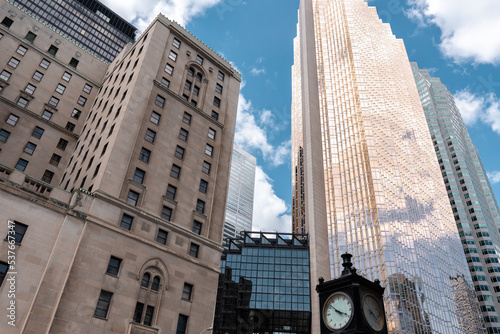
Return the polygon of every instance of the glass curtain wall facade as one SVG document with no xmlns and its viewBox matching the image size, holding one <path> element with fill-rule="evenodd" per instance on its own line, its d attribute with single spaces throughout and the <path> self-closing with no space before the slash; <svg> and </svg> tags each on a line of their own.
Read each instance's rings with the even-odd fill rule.
<svg viewBox="0 0 500 334">
<path fill-rule="evenodd" d="M 357 260 L 355 266 L 370 280 L 380 278 L 386 288 L 384 297 L 389 333 L 484 333 L 485 329 L 474 294 L 469 272 L 436 157 L 404 44 L 393 36 L 389 25 L 382 23 L 374 7 L 370 7 L 362 0 L 301 0 L 299 12 L 298 35 L 295 42 L 292 92 L 296 95 L 292 100 L 292 148 L 294 157 L 303 155 L 303 184 L 293 190 L 302 189 L 304 222 L 293 220 L 294 226 L 303 224 L 311 239 L 311 281 L 323 274 L 321 265 L 314 266 L 314 262 L 322 262 L 326 247 L 329 257 L 329 273 L 333 278 L 341 275 L 340 255 L 348 250 Z M 313 301 L 313 325 L 319 318 Z M 321 233 L 327 234 L 326 242 Z"/>
<path fill-rule="evenodd" d="M 486 325 L 488 333 L 500 333 L 499 311 L 500 291 L 500 237 L 498 229 L 500 225 L 499 208 L 477 149 L 472 141 L 451 93 L 446 88 L 439 78 L 431 77 L 428 70 L 418 68 L 417 63 L 411 63 L 414 76 L 439 164 L 458 231 Z"/>
<path fill-rule="evenodd" d="M 137 29 L 101 3 L 95 0 L 6 0 L 22 10 L 88 52 L 96 56 L 108 64 L 116 57 L 126 44 L 134 42 Z"/>
<path fill-rule="evenodd" d="M 232 155 L 227 204 L 225 218 L 224 239 L 237 237 L 243 231 L 248 231 L 252 229 L 253 206 L 256 168 L 256 158 L 239 147 L 234 146 Z"/>
<path fill-rule="evenodd" d="M 272 233 L 250 232 L 244 231 L 241 238 L 229 238 L 228 247 L 222 254 L 214 326 L 214 333 L 238 333 L 242 334 L 263 333 L 285 333 L 310 334 L 311 313 L 309 269 L 309 252 L 307 235 L 279 233 Z"/>
</svg>

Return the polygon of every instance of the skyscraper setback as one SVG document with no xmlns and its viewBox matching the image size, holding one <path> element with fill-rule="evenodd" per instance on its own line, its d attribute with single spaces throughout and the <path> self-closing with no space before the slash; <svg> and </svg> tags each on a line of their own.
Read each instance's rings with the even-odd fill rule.
<svg viewBox="0 0 500 334">
<path fill-rule="evenodd" d="M 428 70 L 418 68 L 417 63 L 411 63 L 418 91 L 423 107 L 431 136 L 458 230 L 472 277 L 486 325 L 490 333 L 500 333 L 500 321 L 498 316 L 499 302 L 495 296 L 496 292 L 500 292 L 500 266 L 499 262 L 500 238 L 498 231 L 500 224 L 499 209 L 485 170 L 481 162 L 478 151 L 472 141 L 452 95 L 438 77 L 430 77 Z"/>
<path fill-rule="evenodd" d="M 375 9 L 361 0 L 301 0 L 297 37 L 294 42 L 295 61 L 292 70 L 292 128 L 294 215 L 294 232 L 302 230 L 310 234 L 311 281 L 315 282 L 319 276 L 340 276 L 340 255 L 346 251 L 353 254 L 358 268 L 369 279 L 379 278 L 387 288 L 385 294 L 388 329 L 392 333 L 484 333 L 484 327 L 474 296 L 471 280 L 446 193 L 408 58 L 402 41 L 395 38 L 388 25 L 381 22 Z M 319 312 L 314 310 L 313 325 L 319 322 Z M 312 307 L 318 306 L 313 293 Z"/>
</svg>

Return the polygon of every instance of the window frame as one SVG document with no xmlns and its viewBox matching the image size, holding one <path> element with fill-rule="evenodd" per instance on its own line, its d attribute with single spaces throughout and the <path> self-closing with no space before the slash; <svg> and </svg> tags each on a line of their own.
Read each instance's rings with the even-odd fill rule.
<svg viewBox="0 0 500 334">
<path fill-rule="evenodd" d="M 122 259 L 119 258 L 114 256 L 110 256 L 110 258 L 108 262 L 108 266 L 106 272 L 106 274 L 118 277 L 119 275 L 118 276 L 121 267 Z"/>
<path fill-rule="evenodd" d="M 108 318 L 109 310 L 110 307 L 113 294 L 112 292 L 101 289 L 101 291 L 98 299 L 94 313 L 94 317 L 103 319 L 107 319 Z M 98 314 L 97 315 L 98 311 L 104 312 L 104 316 Z M 105 308 L 102 308 L 104 304 Z M 101 306 L 101 308 L 98 307 Z"/>
<path fill-rule="evenodd" d="M 134 217 L 125 213 L 123 213 L 120 222 L 119 227 L 120 227 L 129 231 L 130 231 L 133 223 Z"/>
</svg>

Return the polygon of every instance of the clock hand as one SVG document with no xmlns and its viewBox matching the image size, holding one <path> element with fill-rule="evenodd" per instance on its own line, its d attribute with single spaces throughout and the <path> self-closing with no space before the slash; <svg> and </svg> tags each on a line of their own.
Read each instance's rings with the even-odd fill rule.
<svg viewBox="0 0 500 334">
<path fill-rule="evenodd" d="M 379 320 L 377 318 L 371 309 L 372 308 L 368 308 L 369 311 L 372 316 L 377 320 Z"/>
<path fill-rule="evenodd" d="M 342 315 L 346 315 L 347 317 L 348 314 L 341 311 L 340 311 L 334 307 L 332 308 L 338 313 Z"/>
</svg>

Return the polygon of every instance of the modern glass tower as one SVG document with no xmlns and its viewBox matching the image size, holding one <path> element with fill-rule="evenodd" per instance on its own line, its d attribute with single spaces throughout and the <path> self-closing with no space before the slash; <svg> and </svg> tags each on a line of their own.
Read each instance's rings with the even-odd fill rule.
<svg viewBox="0 0 500 334">
<path fill-rule="evenodd" d="M 232 155 L 230 177 L 224 229 L 224 239 L 231 238 L 236 238 L 243 231 L 248 231 L 252 229 L 253 202 L 254 196 L 256 162 L 256 158 L 239 147 L 234 146 Z"/>
<path fill-rule="evenodd" d="M 362 0 L 301 0 L 299 12 L 298 33 L 294 43 L 295 58 L 293 67 L 292 132 L 294 195 L 302 199 L 304 205 L 294 208 L 294 226 L 305 230 L 310 235 L 311 281 L 315 282 L 319 276 L 338 277 L 341 271 L 340 255 L 348 250 L 357 260 L 355 266 L 369 279 L 380 278 L 385 288 L 385 303 L 389 333 L 484 333 L 484 326 L 474 295 L 469 272 L 448 199 L 403 41 L 395 38 L 388 24 L 382 23 L 374 7 L 370 7 Z M 313 325 L 319 323 L 318 303 L 312 292 Z"/>
<path fill-rule="evenodd" d="M 500 323 L 498 311 L 500 306 L 496 296 L 500 289 L 500 236 L 498 230 L 500 223 L 499 208 L 478 152 L 471 139 L 468 131 L 456 106 L 452 95 L 446 88 L 439 78 L 431 77 L 428 70 L 418 68 L 417 63 L 411 63 L 413 72 L 431 136 L 458 230 L 480 304 L 484 319 L 489 333 L 500 333 Z"/>
</svg>

